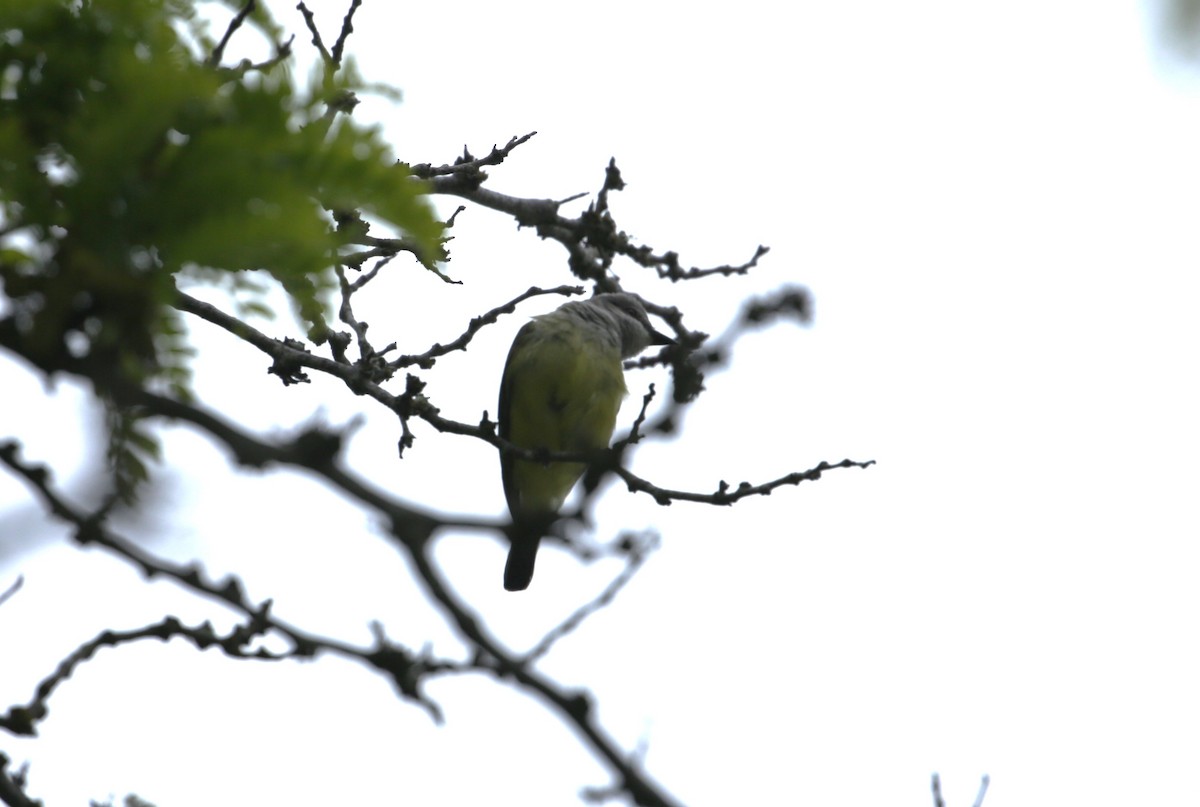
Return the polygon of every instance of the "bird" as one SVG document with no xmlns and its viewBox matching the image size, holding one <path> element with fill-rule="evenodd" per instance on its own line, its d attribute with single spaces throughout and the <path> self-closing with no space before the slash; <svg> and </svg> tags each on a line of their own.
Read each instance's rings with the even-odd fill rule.
<svg viewBox="0 0 1200 807">
<path fill-rule="evenodd" d="M 627 393 L 622 362 L 651 346 L 675 344 L 673 339 L 653 329 L 640 297 L 623 292 L 599 294 L 587 300 L 567 302 L 552 312 L 535 317 L 519 330 L 510 348 L 502 376 L 498 405 L 498 433 L 501 438 L 522 448 L 562 452 L 591 452 L 608 448 L 621 402 Z M 531 583 L 537 551 L 542 537 L 587 466 L 581 462 L 543 462 L 521 459 L 501 450 L 501 473 L 504 492 L 513 522 L 510 547 L 504 571 L 504 588 L 509 591 L 524 591 Z"/>
</svg>

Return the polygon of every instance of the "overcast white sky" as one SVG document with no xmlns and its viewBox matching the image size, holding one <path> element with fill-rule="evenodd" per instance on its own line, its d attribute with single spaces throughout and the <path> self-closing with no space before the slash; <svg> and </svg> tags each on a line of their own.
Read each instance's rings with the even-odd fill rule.
<svg viewBox="0 0 1200 807">
<path fill-rule="evenodd" d="M 350 45 L 367 77 L 401 86 L 404 104 L 365 101 L 355 117 L 381 121 L 403 160 L 441 162 L 538 130 L 489 181 L 498 192 L 560 198 L 597 188 L 614 155 L 630 186 L 612 199 L 619 224 L 659 250 L 676 249 L 688 264 L 741 263 L 763 242 L 773 251 L 751 278 L 666 285 L 630 265 L 618 269 L 627 288 L 684 310 L 692 327 L 720 333 L 745 295 L 796 282 L 813 289 L 817 318 L 811 330 L 782 325 L 739 342 L 732 371 L 713 377 L 678 439 L 639 447 L 634 468 L 664 486 L 711 491 L 719 479 L 758 481 L 845 457 L 879 462 L 728 509 L 656 505 L 611 486 L 598 505 L 601 540 L 623 527 L 657 526 L 664 545 L 620 599 L 556 649 L 541 666 L 562 682 L 595 690 L 604 726 L 630 750 L 644 742 L 649 773 L 686 804 L 929 805 L 928 775 L 940 771 L 949 805 L 969 805 L 984 772 L 992 776 L 987 806 L 1182 804 L 1196 799 L 1200 678 L 1196 347 L 1200 93 L 1161 60 L 1139 4 L 1074 2 L 740 3 L 694 8 L 618 1 L 581 9 L 550 2 L 396 4 L 365 0 Z M 568 729 L 527 697 L 483 677 L 446 678 L 429 687 L 448 717 L 444 728 L 393 698 L 385 681 L 337 660 L 271 666 L 239 663 L 177 643 L 105 650 L 60 689 L 36 741 L 0 740 L 10 757 L 31 760 L 30 790 L 54 806 L 134 792 L 164 807 L 262 803 L 571 804 L 581 787 L 609 781 Z M 374 619 L 396 640 L 453 655 L 455 646 L 369 518 L 302 478 L 282 473 L 230 476 L 223 454 L 200 436 L 169 432 L 167 511 L 150 526 L 155 550 L 176 558 L 202 556 L 213 573 L 236 572 L 289 621 L 365 644 Z M 0 477 L 0 588 L 22 573 L 25 588 L 0 609 L 0 707 L 25 700 L 61 657 L 104 627 L 133 628 L 172 612 L 189 621 L 229 618 L 106 557 L 46 540 L 39 551 L 16 552 L 38 523 L 22 486 Z M 364 413 L 349 463 L 397 496 L 452 511 L 499 517 L 504 507 L 493 450 L 422 428 L 411 454 L 395 459 L 396 423 L 330 383 L 281 390 L 259 357 L 200 323 L 197 385 L 203 401 L 265 434 L 319 417 L 338 424 Z M 448 272 L 464 284 L 454 287 L 397 260 L 358 309 L 376 341 L 411 353 L 458 335 L 470 317 L 535 285 L 566 283 L 562 251 L 485 209 L 460 215 Z M 583 567 L 558 549 L 543 550 L 532 589 L 519 596 L 501 591 L 501 542 L 477 534 L 445 536 L 438 551 L 455 585 L 510 646 L 524 649 L 607 582 L 616 564 Z M 48 399 L 40 382 L 0 357 L 6 432 L 27 437 L 25 458 L 76 468 L 87 439 L 69 383 Z M 423 376 L 445 415 L 472 423 L 493 406 L 505 351 L 525 316 L 553 306 L 535 302 Z M 314 0 L 321 28 L 334 39 L 345 3 Z M 308 58 L 302 20 L 285 2 L 278 11 Z M 635 397 L 654 375 L 629 375 Z"/>
</svg>

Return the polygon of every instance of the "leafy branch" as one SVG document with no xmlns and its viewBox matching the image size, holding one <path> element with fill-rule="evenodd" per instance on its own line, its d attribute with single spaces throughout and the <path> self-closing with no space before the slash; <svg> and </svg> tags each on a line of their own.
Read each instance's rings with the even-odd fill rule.
<svg viewBox="0 0 1200 807">
<path fill-rule="evenodd" d="M 28 486 L 49 515 L 71 526 L 77 544 L 101 548 L 152 578 L 165 579 L 238 615 L 238 624 L 223 634 L 206 622 L 191 626 L 170 615 L 148 626 L 103 632 L 83 643 L 37 686 L 32 699 L 0 716 L 0 729 L 33 735 L 53 692 L 99 650 L 148 639 L 182 639 L 236 658 L 281 661 L 328 653 L 350 658 L 392 681 L 399 695 L 440 721 L 441 709 L 423 690 L 429 677 L 481 671 L 535 695 L 572 728 L 607 766 L 613 782 L 595 796 L 625 795 L 643 806 L 672 804 L 670 797 L 601 727 L 591 693 L 561 685 L 533 668 L 557 643 L 618 596 L 657 544 L 657 537 L 623 536 L 612 551 L 625 557 L 625 567 L 598 596 L 565 617 L 525 654 L 511 653 L 449 585 L 431 556 L 435 535 L 447 529 L 505 532 L 508 523 L 461 514 L 441 515 L 381 491 L 341 459 L 347 432 L 310 426 L 287 438 L 263 439 L 195 401 L 183 323 L 193 316 L 223 329 L 268 357 L 268 369 L 286 388 L 323 373 L 393 414 L 399 424 L 398 456 L 414 445 L 414 418 L 439 432 L 483 441 L 501 452 L 537 462 L 584 462 L 588 467 L 578 519 L 608 473 L 664 505 L 680 500 L 722 506 L 873 461 L 826 462 L 764 482 L 718 483 L 712 492 L 678 491 L 640 478 L 625 467 L 626 456 L 641 439 L 676 432 L 685 407 L 698 401 L 707 374 L 727 362 L 734 342 L 748 330 L 781 320 L 810 321 L 811 297 L 797 286 L 751 301 L 717 339 L 688 327 L 682 310 L 649 300 L 646 308 L 669 324 L 677 344 L 627 366 L 669 368 L 672 393 L 661 401 L 651 383 L 630 432 L 602 452 L 552 452 L 519 447 L 501 439 L 486 410 L 475 424 L 443 418 L 422 376 L 534 296 L 584 294 L 583 286 L 533 287 L 467 321 L 451 340 L 404 351 L 396 339 L 373 344 L 354 303 L 395 259 L 407 254 L 446 281 L 445 233 L 463 208 L 438 221 L 430 198 L 447 195 L 501 212 L 565 248 L 568 270 L 599 292 L 621 290 L 613 267 L 622 259 L 672 282 L 747 274 L 769 251 L 760 245 L 745 263 L 686 267 L 675 253 L 637 242 L 616 224 L 609 196 L 626 188 L 614 158 L 605 168 L 603 183 L 578 216 L 564 215 L 563 207 L 590 194 L 554 199 L 516 197 L 488 188 L 489 173 L 535 136 L 531 131 L 477 158 L 466 149 L 453 163 L 410 165 L 392 156 L 376 130 L 352 123 L 357 91 L 366 90 L 345 50 L 361 0 L 351 0 L 331 48 L 304 2 L 297 7 L 324 68 L 307 93 L 290 86 L 291 43 L 255 0 L 245 0 L 217 41 L 190 20 L 173 18 L 175 4 L 132 2 L 109 7 L 48 2 L 45 15 L 23 12 L 12 23 L 22 36 L 0 38 L 0 63 L 9 65 L 0 111 L 0 277 L 7 300 L 0 321 L 0 346 L 51 379 L 63 374 L 87 381 L 107 408 L 113 494 L 91 511 L 72 503 L 54 486 L 49 468 L 21 459 L 18 440 L 0 441 L 0 463 Z M 199 564 L 178 564 L 156 557 L 110 527 L 109 515 L 152 471 L 158 446 L 146 426 L 165 421 L 191 424 L 246 467 L 301 467 L 383 519 L 391 544 L 408 560 L 427 596 L 469 647 L 466 659 L 437 658 L 390 641 L 377 625 L 369 648 L 313 633 L 277 617 L 269 600 L 251 602 L 240 577 L 211 580 Z M 258 269 L 285 290 L 307 332 L 304 339 L 269 336 L 233 314 L 181 290 L 195 284 L 250 292 L 249 310 L 262 310 L 262 289 L 249 275 Z M 275 56 L 259 64 L 222 65 L 235 34 L 249 27 L 273 42 Z M 0 798 L 24 805 L 20 776 L 9 776 L 0 755 Z M 189 25 L 198 48 L 179 37 L 177 22 Z M 260 641 L 279 638 L 287 649 L 267 652 Z M 15 594 L 19 582 L 0 594 L 0 604 Z M 82 63 L 94 73 L 71 74 Z M 127 101 L 114 116 L 114 98 Z"/>
</svg>

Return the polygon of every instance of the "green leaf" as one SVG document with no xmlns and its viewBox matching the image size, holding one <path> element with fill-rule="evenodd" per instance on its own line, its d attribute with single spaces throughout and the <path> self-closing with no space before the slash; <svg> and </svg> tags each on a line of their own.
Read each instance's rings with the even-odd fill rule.
<svg viewBox="0 0 1200 807">
<path fill-rule="evenodd" d="M 188 354 L 170 309 L 179 272 L 201 281 L 260 269 L 286 289 L 298 314 L 310 327 L 321 324 L 336 285 L 332 269 L 346 245 L 365 236 L 361 229 L 334 227 L 332 211 L 354 210 L 398 231 L 430 267 L 441 254 L 443 229 L 425 195 L 426 187 L 396 161 L 376 128 L 361 127 L 344 115 L 330 115 L 325 102 L 363 88 L 351 61 L 299 93 L 286 63 L 265 70 L 217 69 L 206 63 L 215 41 L 190 4 L 179 0 L 111 0 L 82 4 L 60 0 L 0 0 L 0 211 L 7 234 L 0 237 L 0 264 L 6 292 L 22 312 L 28 350 L 47 363 L 68 352 L 101 360 L 139 381 L 157 376 L 185 380 Z M 254 13 L 248 23 L 276 40 L 280 32 L 264 11 Z"/>
</svg>

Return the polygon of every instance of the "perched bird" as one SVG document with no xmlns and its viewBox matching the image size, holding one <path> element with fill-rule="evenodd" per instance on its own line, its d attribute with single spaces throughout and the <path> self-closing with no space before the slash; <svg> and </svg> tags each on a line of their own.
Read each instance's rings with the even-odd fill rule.
<svg viewBox="0 0 1200 807">
<path fill-rule="evenodd" d="M 640 298 L 630 293 L 600 294 L 588 300 L 568 302 L 549 314 L 538 316 L 521 328 L 512 344 L 503 373 L 498 404 L 499 436 L 519 446 L 556 452 L 586 452 L 607 449 L 613 433 L 618 410 L 627 391 L 621 362 L 652 345 L 672 344 L 673 340 L 653 329 Z M 525 461 L 501 452 L 501 468 L 504 491 L 515 527 L 504 573 L 504 588 L 510 591 L 524 590 L 530 583 L 540 540 L 586 467 L 584 463 Z"/>
</svg>

